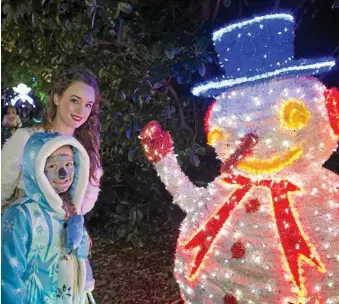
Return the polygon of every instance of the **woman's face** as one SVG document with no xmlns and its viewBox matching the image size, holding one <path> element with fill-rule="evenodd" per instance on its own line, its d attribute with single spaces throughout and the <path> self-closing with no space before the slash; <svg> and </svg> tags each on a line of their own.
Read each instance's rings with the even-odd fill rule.
<svg viewBox="0 0 339 304">
<path fill-rule="evenodd" d="M 95 101 L 95 93 L 94 88 L 82 82 L 75 82 L 70 86 L 69 86 L 62 96 L 54 96 L 54 101 L 57 106 L 57 110 L 56 119 L 62 122 L 66 127 L 75 129 L 78 128 L 86 122 L 91 112 L 93 105 Z"/>
</svg>

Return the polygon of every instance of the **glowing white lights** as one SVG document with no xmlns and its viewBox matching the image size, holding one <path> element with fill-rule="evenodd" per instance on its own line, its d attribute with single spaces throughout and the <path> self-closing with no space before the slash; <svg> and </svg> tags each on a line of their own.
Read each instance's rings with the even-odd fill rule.
<svg viewBox="0 0 339 304">
<path fill-rule="evenodd" d="M 282 142 L 283 146 L 287 148 L 290 147 L 291 143 L 290 145 L 290 142 L 285 140 L 285 141 Z"/>
<path fill-rule="evenodd" d="M 21 83 L 16 87 L 13 87 L 14 92 L 15 92 L 19 95 L 17 95 L 11 99 L 11 103 L 14 107 L 18 100 L 24 101 L 23 102 L 27 101 L 28 102 L 32 105 L 34 105 L 34 100 L 28 95 L 27 95 L 31 90 L 31 88 L 27 87 L 25 84 Z"/>
<path fill-rule="evenodd" d="M 272 14 L 270 15 L 262 16 L 253 18 L 249 20 L 247 20 L 227 26 L 218 30 L 213 33 L 213 40 L 215 41 L 221 38 L 225 33 L 230 32 L 232 31 L 254 23 L 259 23 L 266 20 L 279 19 L 284 19 L 289 21 L 293 21 L 293 17 L 289 14 Z M 261 30 L 262 29 L 264 28 L 263 24 L 260 24 L 259 26 Z M 239 39 L 241 36 L 239 37 L 238 35 Z"/>
<path fill-rule="evenodd" d="M 336 144 L 336 140 L 331 136 L 323 94 L 325 87 L 315 78 L 290 76 L 278 81 L 255 82 L 261 79 L 275 78 L 291 71 L 312 71 L 335 65 L 333 60 L 325 60 L 319 63 L 292 63 L 287 68 L 285 64 L 294 58 L 287 57 L 272 65 L 278 70 L 247 77 L 242 77 L 211 82 L 193 89 L 195 95 L 204 94 L 210 89 L 231 87 L 236 84 L 247 84 L 246 88 L 232 89 L 218 95 L 215 106 L 207 113 L 206 126 L 207 131 L 218 130 L 221 138 L 213 145 L 219 159 L 225 163 L 231 154 L 239 150 L 246 135 L 253 131 L 259 138 L 250 155 L 236 155 L 242 162 L 251 159 L 258 169 L 258 173 L 246 172 L 236 163 L 231 165 L 229 171 L 224 171 L 204 188 L 196 187 L 181 170 L 175 155 L 171 153 L 155 165 L 157 172 L 178 205 L 187 213 L 180 230 L 176 254 L 175 273 L 185 303 L 221 303 L 227 293 L 241 303 L 272 303 L 294 301 L 298 295 L 320 293 L 326 303 L 334 302 L 335 279 L 339 274 L 338 235 L 339 231 L 338 212 L 339 208 L 337 182 L 321 165 Z M 301 101 L 311 112 L 310 123 L 299 130 L 290 130 L 283 124 L 282 103 L 291 99 Z M 289 252 L 296 253 L 296 259 L 306 257 L 295 264 L 300 275 L 300 282 L 306 282 L 307 287 L 295 285 L 296 277 L 292 272 L 284 250 L 287 243 Z M 248 184 L 238 185 L 237 178 L 249 178 L 252 187 L 240 201 L 234 193 Z M 295 147 L 301 147 L 300 157 L 296 163 L 284 163 L 288 155 L 285 151 L 290 151 Z M 248 20 L 217 31 L 213 34 L 219 39 L 228 31 L 244 26 Z M 319 255 L 327 270 L 320 272 L 315 265 L 308 265 L 307 259 L 313 259 Z M 238 39 L 249 40 L 256 38 L 255 31 L 245 30 Z M 277 174 L 260 169 L 284 164 Z M 229 208 L 235 204 L 226 222 L 224 213 L 220 212 L 222 206 Z M 275 35 L 282 35 L 291 30 L 283 25 L 275 30 Z M 265 18 L 259 18 L 257 27 L 259 31 L 266 28 Z M 302 119 L 302 115 L 292 108 L 290 119 Z M 272 54 L 268 51 L 259 58 L 263 62 L 270 61 Z M 275 14 L 267 18 L 283 17 L 293 22 L 291 15 Z M 215 225 L 223 223 L 216 232 L 209 226 L 210 221 Z M 187 245 L 198 235 L 200 237 L 193 248 Z M 202 260 L 196 259 L 209 245 L 209 249 Z M 190 276 L 191 269 L 200 265 L 196 276 Z M 305 254 L 305 245 L 310 246 L 311 254 Z M 301 191 L 286 191 L 292 185 Z M 231 57 L 232 47 L 223 50 Z M 234 69 L 242 72 L 246 68 L 242 65 Z M 276 192 L 272 190 L 278 183 L 280 188 Z M 294 237 L 298 229 L 301 237 Z M 281 242 L 287 236 L 290 242 Z M 291 291 L 296 294 L 292 300 Z"/>
<path fill-rule="evenodd" d="M 250 242 L 245 242 L 246 253 L 244 258 L 237 260 L 230 257 L 230 249 L 223 247 L 225 241 L 230 240 L 237 241 L 251 235 L 261 234 L 265 230 L 273 232 L 275 228 L 274 222 L 250 221 L 251 215 L 246 215 L 238 219 L 236 228 L 230 223 L 221 229 L 220 236 L 224 241 L 210 251 L 209 256 L 211 263 L 207 263 L 204 270 L 208 274 L 201 274 L 201 280 L 204 284 L 197 285 L 204 290 L 205 299 L 209 297 L 210 284 L 223 284 L 227 291 L 228 285 L 233 295 L 239 300 L 258 302 L 261 296 L 271 294 L 273 300 L 275 292 L 280 288 L 270 284 L 261 288 L 252 288 L 247 291 L 239 289 L 241 296 L 232 288 L 233 280 L 229 270 L 234 271 L 234 276 L 248 275 L 244 270 L 254 265 L 264 270 L 267 278 L 267 272 L 271 273 L 276 267 L 266 253 L 272 251 L 272 244 L 260 240 L 259 247 Z M 295 86 L 288 86 L 289 90 L 284 90 L 277 86 L 270 86 L 265 89 L 265 94 L 258 94 L 258 89 L 252 94 L 245 91 L 232 91 L 219 98 L 218 106 L 211 116 L 210 123 L 217 112 L 215 123 L 227 132 L 235 128 L 234 134 L 228 134 L 232 139 L 234 135 L 235 145 L 241 145 L 240 138 L 246 135 L 246 131 L 237 129 L 237 125 L 245 123 L 257 122 L 259 116 L 252 115 L 251 110 L 256 109 L 259 104 L 261 113 L 266 113 L 264 107 L 272 106 L 271 115 L 279 114 L 279 106 L 274 108 L 269 99 L 276 100 L 283 98 L 300 98 L 305 93 L 308 101 L 313 102 L 307 87 L 292 78 L 289 82 L 296 82 Z M 182 188 L 184 193 L 174 196 L 186 201 L 179 203 L 188 210 L 192 210 L 188 214 L 186 223 L 188 228 L 185 232 L 181 231 L 183 240 L 187 240 L 199 227 L 205 229 L 201 225 L 220 204 L 224 199 L 219 198 L 221 191 L 228 189 L 224 184 L 220 185 L 218 178 L 197 196 L 192 197 L 192 193 L 197 193 L 201 188 L 193 190 L 186 177 L 177 168 L 176 160 L 172 159 L 174 165 L 167 162 L 166 179 L 171 186 L 167 185 L 168 189 L 175 185 L 175 189 Z M 339 204 L 333 198 L 321 199 L 321 205 L 313 206 L 316 197 L 325 197 L 331 187 L 332 180 L 326 175 L 317 176 L 317 183 L 307 183 L 302 177 L 303 171 L 296 168 L 289 170 L 290 176 L 304 191 L 295 195 L 303 198 L 307 192 L 309 201 L 302 213 L 302 217 L 310 217 L 314 222 L 312 230 L 312 238 L 319 235 L 334 235 L 334 231 L 338 229 L 338 224 L 335 223 L 332 210 L 339 208 Z M 310 140 L 305 148 L 308 152 L 303 155 L 306 160 L 310 157 L 314 160 L 304 169 L 307 176 L 323 169 L 317 160 L 319 157 L 318 153 L 328 150 L 328 141 L 314 141 Z M 269 128 L 270 136 L 262 138 L 262 143 L 257 147 L 264 149 L 286 150 L 295 144 L 293 137 L 276 136 L 280 126 Z M 272 216 L 271 201 L 265 192 L 259 192 L 256 197 L 260 200 L 259 213 L 255 214 L 254 218 L 258 218 L 260 214 Z M 333 260 L 333 248 L 328 238 L 322 242 L 317 244 L 319 249 L 322 248 L 327 254 L 321 256 Z M 318 290 L 323 293 L 333 289 L 333 282 L 324 280 L 324 283 L 311 286 L 314 291 Z M 191 295 L 185 292 L 190 283 L 186 282 L 183 290 L 186 297 L 194 303 L 199 303 L 199 291 Z M 249 102 L 244 107 L 240 109 L 235 106 L 248 97 Z M 292 230 L 289 222 L 283 222 L 283 228 L 287 231 Z M 278 274 L 270 277 L 271 281 L 279 284 Z M 291 282 L 291 274 L 285 273 L 286 282 Z M 300 243 L 295 243 L 294 247 L 298 251 L 302 250 Z M 178 258 L 185 260 L 185 254 L 178 254 Z M 181 277 L 187 273 L 187 267 L 183 274 L 177 266 Z M 229 106 L 233 106 L 238 111 L 233 113 Z M 324 128 L 321 132 L 326 136 L 328 129 Z M 289 214 L 290 209 L 283 209 L 284 214 Z M 214 220 L 220 220 L 220 216 L 214 216 Z M 231 120 L 231 129 L 226 128 Z M 224 104 L 228 106 L 226 116 Z M 326 146 L 320 150 L 321 143 Z M 316 106 L 315 110 L 324 111 Z M 211 237 L 207 237 L 206 241 L 211 241 Z M 216 127 L 212 122 L 210 128 Z M 312 133 L 317 139 L 321 137 Z M 277 204 L 279 200 L 275 198 L 274 200 Z M 325 206 L 329 211 L 323 211 Z M 256 130 L 260 131 L 260 124 Z M 220 195 L 225 198 L 225 193 Z M 176 172 L 174 177 L 172 171 Z M 292 289 L 297 292 L 296 288 Z"/>
<path fill-rule="evenodd" d="M 229 87 L 246 83 L 254 82 L 258 80 L 271 78 L 279 76 L 285 74 L 286 72 L 297 71 L 304 71 L 318 69 L 322 68 L 326 68 L 330 69 L 335 66 L 335 61 L 333 60 L 326 61 L 302 66 L 291 66 L 270 72 L 262 74 L 257 75 L 252 77 L 242 77 L 235 79 L 230 79 L 219 81 L 212 81 L 202 85 L 196 87 L 192 89 L 192 94 L 198 96 L 204 93 L 210 89 L 220 89 L 224 88 L 225 90 Z"/>
</svg>

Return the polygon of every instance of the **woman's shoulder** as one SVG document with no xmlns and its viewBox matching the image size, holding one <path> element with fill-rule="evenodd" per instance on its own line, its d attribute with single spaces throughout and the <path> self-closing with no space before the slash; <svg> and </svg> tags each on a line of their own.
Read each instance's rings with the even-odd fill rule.
<svg viewBox="0 0 339 304">
<path fill-rule="evenodd" d="M 23 150 L 24 145 L 26 144 L 31 135 L 29 130 L 28 129 L 30 128 L 19 128 L 11 137 L 7 139 L 2 149 L 2 157 L 6 155 L 6 157 L 12 156 L 17 153 L 15 152 Z"/>
<path fill-rule="evenodd" d="M 34 133 L 39 132 L 43 132 L 43 129 L 41 129 L 41 130 L 35 127 L 27 127 L 23 128 L 20 128 L 8 139 L 6 143 L 10 143 L 11 145 L 16 144 L 20 146 L 23 145 L 25 145 L 28 140 Z"/>
<path fill-rule="evenodd" d="M 19 133 L 19 130 L 22 135 L 28 135 L 29 137 L 35 133 L 38 132 L 45 132 L 45 131 L 42 127 L 38 126 L 33 126 L 35 127 L 27 127 L 18 129 L 17 133 L 18 131 Z"/>
<path fill-rule="evenodd" d="M 26 137 L 27 139 L 36 132 L 34 127 L 25 127 L 23 128 L 19 128 L 15 133 L 16 136 L 18 137 L 18 136 L 22 137 Z"/>
</svg>

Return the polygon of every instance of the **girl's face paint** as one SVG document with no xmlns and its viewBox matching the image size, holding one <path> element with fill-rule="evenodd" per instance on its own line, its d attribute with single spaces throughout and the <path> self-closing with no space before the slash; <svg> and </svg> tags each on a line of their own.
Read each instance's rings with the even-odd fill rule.
<svg viewBox="0 0 339 304">
<path fill-rule="evenodd" d="M 50 157 L 47 159 L 44 171 L 51 185 L 57 193 L 63 193 L 67 191 L 71 185 L 73 181 L 74 175 L 74 157 L 72 149 L 68 146 L 63 146 L 58 149 L 52 153 Z"/>
</svg>

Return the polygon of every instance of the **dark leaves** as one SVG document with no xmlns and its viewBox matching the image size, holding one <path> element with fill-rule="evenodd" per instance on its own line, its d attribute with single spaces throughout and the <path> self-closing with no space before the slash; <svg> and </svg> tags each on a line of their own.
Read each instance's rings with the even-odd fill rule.
<svg viewBox="0 0 339 304">
<path fill-rule="evenodd" d="M 128 159 L 131 163 L 132 162 L 135 160 L 136 149 L 133 149 L 129 151 L 128 154 Z"/>
<path fill-rule="evenodd" d="M 164 48 L 164 51 L 168 59 L 172 59 L 178 54 L 180 54 L 180 49 L 175 45 L 177 44 L 175 44 L 171 42 L 171 43 L 166 44 Z"/>
<path fill-rule="evenodd" d="M 118 5 L 118 9 L 122 12 L 126 14 L 130 14 L 133 10 L 133 8 L 131 4 L 127 2 L 119 2 Z"/>
<path fill-rule="evenodd" d="M 232 1 L 230 0 L 223 0 L 223 4 L 225 8 L 228 8 L 232 3 Z"/>
<path fill-rule="evenodd" d="M 200 159 L 199 158 L 196 154 L 193 154 L 189 156 L 190 162 L 193 166 L 198 167 L 200 163 Z"/>
<path fill-rule="evenodd" d="M 126 132 L 126 136 L 129 140 L 131 138 L 132 134 L 132 130 L 129 126 L 129 128 L 127 128 Z"/>
<path fill-rule="evenodd" d="M 205 52 L 207 49 L 211 41 L 208 39 L 204 38 L 200 38 L 197 43 L 195 47 L 196 51 L 197 54 L 201 54 Z"/>
<path fill-rule="evenodd" d="M 200 67 L 199 68 L 199 73 L 201 77 L 204 77 L 206 73 L 206 68 L 204 63 L 202 62 Z"/>
</svg>

